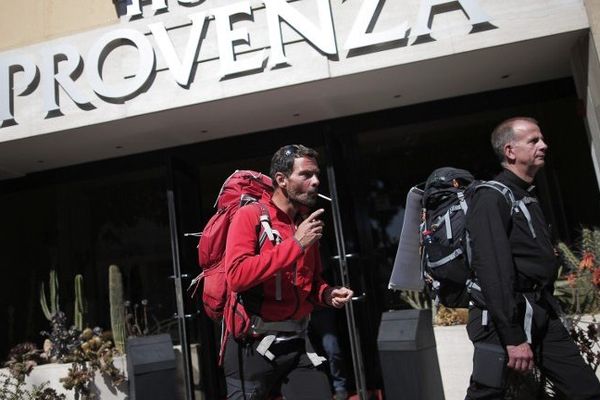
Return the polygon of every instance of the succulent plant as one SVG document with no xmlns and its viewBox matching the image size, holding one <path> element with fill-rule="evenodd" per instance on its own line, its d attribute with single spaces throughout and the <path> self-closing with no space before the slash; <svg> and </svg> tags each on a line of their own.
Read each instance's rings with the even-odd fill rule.
<svg viewBox="0 0 600 400">
<path fill-rule="evenodd" d="M 50 332 L 42 331 L 41 335 L 48 338 L 52 344 L 48 355 L 49 360 L 55 362 L 68 362 L 73 349 L 80 345 L 81 341 L 80 336 L 80 331 L 73 326 L 67 329 L 66 316 L 62 311 L 58 311 L 52 318 L 51 323 L 52 328 Z"/>
</svg>

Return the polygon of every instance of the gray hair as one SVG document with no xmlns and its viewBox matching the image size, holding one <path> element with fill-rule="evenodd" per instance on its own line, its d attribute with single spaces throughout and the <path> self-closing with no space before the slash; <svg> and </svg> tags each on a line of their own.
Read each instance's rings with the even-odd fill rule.
<svg viewBox="0 0 600 400">
<path fill-rule="evenodd" d="M 515 131 L 514 130 L 514 123 L 518 121 L 527 121 L 536 125 L 538 125 L 538 121 L 533 118 L 527 117 L 522 117 L 513 117 L 505 120 L 495 127 L 491 135 L 491 143 L 494 151 L 499 160 L 503 164 L 505 161 L 504 148 L 507 143 L 511 142 L 514 138 Z"/>
</svg>

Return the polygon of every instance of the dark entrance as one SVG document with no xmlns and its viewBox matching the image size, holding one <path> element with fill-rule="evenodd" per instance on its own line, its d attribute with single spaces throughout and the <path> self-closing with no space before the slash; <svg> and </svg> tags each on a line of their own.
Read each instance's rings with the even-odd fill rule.
<svg viewBox="0 0 600 400">
<path fill-rule="evenodd" d="M 219 140 L 147 154 L 60 169 L 0 183 L 0 265 L 6 277 L 0 281 L 0 320 L 9 321 L 0 333 L 0 357 L 4 359 L 10 347 L 26 340 L 39 341 L 38 331 L 48 328 L 38 306 L 39 283 L 47 278 L 48 269 L 55 268 L 63 280 L 61 298 L 68 313 L 72 308 L 72 277 L 77 273 L 84 274 L 88 299 L 107 299 L 107 266 L 113 262 L 123 268 L 126 289 L 132 302 L 148 299 L 162 328 L 170 333 L 176 345 L 181 345 L 182 363 L 186 372 L 181 383 L 186 395 L 216 399 L 224 393 L 216 363 L 219 328 L 206 318 L 185 291 L 190 278 L 198 273 L 195 250 L 197 239 L 184 234 L 199 231 L 213 213 L 212 206 L 223 180 L 237 168 L 267 171 L 272 153 L 283 144 L 300 143 L 316 148 L 321 153 L 322 193 L 336 197 L 338 210 L 326 201 L 322 205 L 327 211 L 327 231 L 320 247 L 332 282 L 340 285 L 345 278 L 357 294 L 353 309 L 362 355 L 363 368 L 368 389 L 382 388 L 376 341 L 381 311 L 410 307 L 400 295 L 386 290 L 403 216 L 404 199 L 410 186 L 423 180 L 436 166 L 451 165 L 468 169 L 481 178 L 490 178 L 498 168 L 487 139 L 494 125 L 509 116 L 526 115 L 538 119 L 551 147 L 545 171 L 536 182 L 541 194 L 541 200 L 556 237 L 568 242 L 576 237 L 579 225 L 599 225 L 598 189 L 584 127 L 571 79 L 566 79 L 272 131 Z M 89 323 L 109 328 L 108 301 L 100 300 L 89 307 Z M 352 361 L 351 342 L 344 312 L 336 315 L 346 359 Z M 349 370 L 350 390 L 361 379 Z M 348 267 L 347 278 L 340 273 L 340 263 Z"/>
</svg>

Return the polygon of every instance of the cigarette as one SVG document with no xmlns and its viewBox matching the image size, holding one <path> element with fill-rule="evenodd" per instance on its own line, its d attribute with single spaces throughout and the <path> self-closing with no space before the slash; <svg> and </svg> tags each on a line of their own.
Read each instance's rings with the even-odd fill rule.
<svg viewBox="0 0 600 400">
<path fill-rule="evenodd" d="M 318 196 L 330 202 L 333 200 L 331 198 L 319 193 Z"/>
</svg>

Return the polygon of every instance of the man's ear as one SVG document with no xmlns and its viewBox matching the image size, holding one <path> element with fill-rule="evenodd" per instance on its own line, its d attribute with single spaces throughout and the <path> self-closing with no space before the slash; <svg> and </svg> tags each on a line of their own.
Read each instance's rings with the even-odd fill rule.
<svg viewBox="0 0 600 400">
<path fill-rule="evenodd" d="M 281 172 L 277 172 L 275 175 L 275 179 L 278 186 L 282 188 L 285 188 L 287 184 L 287 177 Z"/>
<path fill-rule="evenodd" d="M 515 159 L 515 157 L 512 144 L 510 142 L 504 145 L 504 157 L 508 164 L 512 163 Z"/>
</svg>

